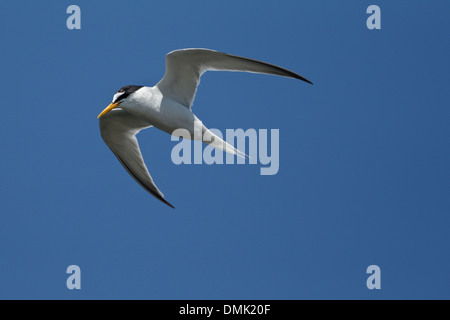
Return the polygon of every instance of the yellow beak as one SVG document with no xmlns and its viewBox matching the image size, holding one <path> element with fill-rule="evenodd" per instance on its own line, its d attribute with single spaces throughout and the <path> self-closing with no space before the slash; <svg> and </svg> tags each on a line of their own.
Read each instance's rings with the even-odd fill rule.
<svg viewBox="0 0 450 320">
<path fill-rule="evenodd" d="M 99 118 L 105 114 L 109 112 L 115 108 L 119 106 L 120 102 L 116 102 L 118 103 L 112 103 L 107 107 L 99 114 L 97 118 Z"/>
</svg>

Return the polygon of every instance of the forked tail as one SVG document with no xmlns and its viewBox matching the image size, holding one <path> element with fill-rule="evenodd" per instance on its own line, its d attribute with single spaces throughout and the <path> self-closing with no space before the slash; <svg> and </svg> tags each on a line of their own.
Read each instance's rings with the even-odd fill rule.
<svg viewBox="0 0 450 320">
<path fill-rule="evenodd" d="M 237 155 L 238 156 L 242 158 L 249 158 L 249 156 L 237 149 L 232 146 L 205 127 L 203 129 L 203 142 L 207 144 L 211 145 L 215 148 L 220 149 L 231 154 Z"/>
</svg>

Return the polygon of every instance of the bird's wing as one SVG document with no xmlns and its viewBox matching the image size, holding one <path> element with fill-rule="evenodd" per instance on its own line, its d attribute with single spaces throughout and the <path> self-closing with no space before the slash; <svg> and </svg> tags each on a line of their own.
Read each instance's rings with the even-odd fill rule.
<svg viewBox="0 0 450 320">
<path fill-rule="evenodd" d="M 183 49 L 170 52 L 166 56 L 166 71 L 164 76 L 157 85 L 163 94 L 175 100 L 189 108 L 191 108 L 200 78 L 203 73 L 209 70 L 222 71 L 239 71 L 257 73 L 270 74 L 299 79 L 312 84 L 309 80 L 293 72 L 275 65 L 238 56 L 228 54 L 207 49 Z"/>
<path fill-rule="evenodd" d="M 101 117 L 99 121 L 101 135 L 104 141 L 115 155 L 130 175 L 145 189 L 154 196 L 171 207 L 174 208 L 169 202 L 165 200 L 162 192 L 158 189 L 149 173 L 142 156 L 136 135 L 143 129 L 151 126 L 146 122 L 119 108 L 115 109 Z"/>
</svg>

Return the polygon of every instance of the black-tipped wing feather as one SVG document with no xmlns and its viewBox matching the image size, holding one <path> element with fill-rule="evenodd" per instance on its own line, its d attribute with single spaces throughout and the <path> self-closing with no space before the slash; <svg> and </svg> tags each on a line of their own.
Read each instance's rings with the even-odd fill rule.
<svg viewBox="0 0 450 320">
<path fill-rule="evenodd" d="M 164 195 L 156 186 L 144 162 L 139 146 L 136 134 L 143 129 L 150 127 L 148 123 L 121 109 L 115 109 L 101 117 L 99 122 L 101 135 L 104 141 L 115 155 L 130 175 L 146 190 L 161 201 L 173 208 L 174 208 L 169 202 L 164 199 Z"/>
<path fill-rule="evenodd" d="M 222 71 L 239 71 L 255 73 L 270 74 L 299 79 L 312 84 L 309 80 L 291 71 L 272 64 L 242 57 L 228 54 L 207 49 L 183 49 L 173 51 L 166 55 L 166 71 L 164 76 L 157 85 L 163 94 L 175 100 L 189 108 L 191 108 L 200 78 L 203 73 L 209 70 Z"/>
</svg>

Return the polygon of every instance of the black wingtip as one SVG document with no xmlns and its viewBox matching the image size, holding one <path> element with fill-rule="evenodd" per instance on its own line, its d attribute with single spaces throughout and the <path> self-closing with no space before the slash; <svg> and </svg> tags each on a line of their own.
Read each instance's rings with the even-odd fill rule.
<svg viewBox="0 0 450 320">
<path fill-rule="evenodd" d="M 149 187 L 135 175 L 135 173 L 128 167 L 127 163 L 123 160 L 119 154 L 114 153 L 126 170 L 138 183 L 140 185 L 148 192 L 161 201 L 172 208 L 175 209 L 175 207 L 166 200 L 164 198 L 160 193 Z"/>
<path fill-rule="evenodd" d="M 154 194 L 152 193 L 156 198 L 170 207 L 174 209 L 175 209 L 175 207 L 161 196 L 161 195 Z"/>
<path fill-rule="evenodd" d="M 174 206 L 164 199 L 163 202 L 172 208 L 175 209 L 175 207 Z"/>
<path fill-rule="evenodd" d="M 298 77 L 295 77 L 298 79 L 308 83 L 312 85 L 314 84 L 309 80 L 303 77 L 298 75 Z"/>
</svg>

